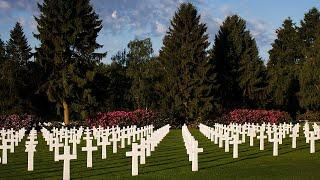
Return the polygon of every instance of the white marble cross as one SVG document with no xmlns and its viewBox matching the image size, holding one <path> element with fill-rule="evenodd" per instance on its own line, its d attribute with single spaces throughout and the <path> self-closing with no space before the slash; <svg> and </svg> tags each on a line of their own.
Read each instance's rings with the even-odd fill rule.
<svg viewBox="0 0 320 180">
<path fill-rule="evenodd" d="M 299 138 L 299 135 L 297 131 L 295 129 L 294 127 L 292 134 L 288 136 L 291 137 L 292 137 L 292 148 L 296 148 L 296 140 L 298 136 Z"/>
<path fill-rule="evenodd" d="M 1 144 L 0 149 L 2 149 L 2 164 L 7 164 L 7 150 L 10 149 L 10 146 L 8 146 L 7 140 L 6 138 L 2 136 L 2 146 Z"/>
<path fill-rule="evenodd" d="M 91 139 L 87 139 L 86 142 L 86 147 L 82 147 L 82 151 L 87 151 L 87 167 L 92 167 L 92 153 L 93 151 L 97 151 L 98 150 L 96 146 L 92 146 L 92 141 Z"/>
<path fill-rule="evenodd" d="M 59 160 L 63 160 L 64 161 L 63 172 L 63 180 L 69 180 L 70 178 L 70 161 L 75 159 L 77 158 L 76 155 L 70 154 L 70 146 L 64 146 L 64 154 L 60 155 L 59 155 L 57 159 Z"/>
<path fill-rule="evenodd" d="M 233 140 L 229 143 L 232 144 L 233 144 L 233 158 L 238 158 L 238 145 L 242 143 L 243 142 L 239 140 L 239 135 L 237 131 L 236 134 L 233 135 Z"/>
<path fill-rule="evenodd" d="M 278 133 L 279 139 L 279 144 L 282 144 L 283 142 L 283 134 L 284 134 L 282 130 L 282 128 L 280 128 Z"/>
<path fill-rule="evenodd" d="M 27 141 L 25 147 L 26 147 L 25 152 L 28 152 L 28 171 L 33 171 L 34 167 L 34 152 L 36 152 L 36 144 L 38 144 L 38 142 L 36 141 Z"/>
<path fill-rule="evenodd" d="M 117 153 L 117 145 L 118 137 L 117 139 L 117 134 L 113 129 L 112 134 L 112 139 L 111 139 L 113 147 L 113 153 Z"/>
<path fill-rule="evenodd" d="M 192 159 L 192 171 L 198 171 L 198 153 L 203 152 L 203 148 L 198 148 L 198 141 L 194 141 L 193 140 L 191 149 Z"/>
<path fill-rule="evenodd" d="M 249 142 L 250 146 L 253 146 L 254 140 L 254 138 L 256 135 L 255 131 L 253 127 L 251 127 L 250 129 L 249 127 L 249 131 L 248 134 L 250 138 L 250 144 Z"/>
<path fill-rule="evenodd" d="M 260 132 L 258 137 L 256 138 L 260 140 L 260 150 L 264 150 L 264 139 L 265 139 L 268 137 L 264 135 L 264 128 L 260 127 L 260 131 L 258 132 Z"/>
<path fill-rule="evenodd" d="M 138 146 L 140 150 L 140 164 L 145 164 L 146 156 L 146 142 L 145 138 L 142 137 L 140 141 L 140 145 L 138 145 Z"/>
<path fill-rule="evenodd" d="M 313 131 L 311 131 L 309 132 L 310 136 L 309 134 L 310 148 L 310 153 L 315 153 L 315 143 L 316 139 L 315 132 Z"/>
<path fill-rule="evenodd" d="M 154 140 L 152 140 L 150 135 L 148 134 L 147 133 L 146 147 L 146 155 L 147 157 L 151 156 L 151 147 L 152 141 L 156 141 Z M 153 149 L 154 151 L 154 148 Z"/>
<path fill-rule="evenodd" d="M 138 175 L 138 157 L 141 156 L 141 152 L 139 151 L 138 144 L 136 143 L 132 143 L 132 151 L 130 152 L 126 152 L 126 156 L 128 157 L 131 156 L 132 158 L 132 176 L 134 176 Z"/>
<path fill-rule="evenodd" d="M 221 130 L 218 135 L 219 136 L 219 140 L 218 144 L 219 148 L 222 148 L 223 146 L 223 137 L 224 135 L 222 130 Z"/>
<path fill-rule="evenodd" d="M 100 144 L 102 148 L 101 150 L 102 152 L 102 159 L 106 159 L 107 157 L 107 148 L 106 150 L 107 146 L 108 145 L 112 144 L 108 141 L 108 136 L 102 136 L 102 142 L 101 140 Z"/>
<path fill-rule="evenodd" d="M 229 152 L 230 143 L 231 137 L 229 135 L 231 134 L 228 132 L 224 134 L 225 148 L 225 152 Z"/>
<path fill-rule="evenodd" d="M 274 136 L 273 139 L 270 140 L 270 142 L 273 142 L 273 156 L 278 156 L 278 148 L 279 140 L 279 136 L 278 132 L 274 132 Z"/>
<path fill-rule="evenodd" d="M 124 129 L 123 128 L 120 132 L 121 136 L 120 134 L 121 144 L 121 148 L 125 148 L 125 144 L 126 132 L 125 134 L 126 130 Z"/>
</svg>

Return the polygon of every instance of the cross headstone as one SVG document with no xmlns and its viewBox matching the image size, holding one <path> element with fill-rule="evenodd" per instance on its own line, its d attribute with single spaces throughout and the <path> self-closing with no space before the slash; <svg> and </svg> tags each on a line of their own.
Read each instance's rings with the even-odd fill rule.
<svg viewBox="0 0 320 180">
<path fill-rule="evenodd" d="M 132 143 L 132 151 L 130 152 L 126 152 L 126 156 L 128 157 L 131 156 L 132 158 L 132 176 L 134 176 L 138 175 L 138 158 L 140 155 L 141 154 L 139 150 L 138 145 L 137 143 Z"/>
<path fill-rule="evenodd" d="M 313 131 L 311 131 L 309 132 L 310 136 L 309 134 L 310 148 L 310 153 L 315 153 L 315 139 L 316 141 L 315 132 Z"/>
<path fill-rule="evenodd" d="M 260 150 L 264 150 L 264 139 L 265 139 L 268 137 L 264 135 L 264 128 L 261 127 L 259 132 L 260 132 L 258 137 L 256 138 L 260 140 Z"/>
<path fill-rule="evenodd" d="M 250 144 L 249 142 L 250 146 L 253 146 L 254 140 L 255 134 L 256 136 L 254 128 L 252 126 L 250 129 L 249 127 L 249 131 L 248 134 L 250 138 Z"/>
<path fill-rule="evenodd" d="M 191 149 L 192 157 L 192 171 L 198 171 L 198 154 L 199 152 L 203 152 L 203 148 L 198 148 L 198 141 L 194 141 L 193 140 Z"/>
<path fill-rule="evenodd" d="M 288 136 L 291 137 L 292 137 L 292 148 L 296 148 L 296 140 L 298 136 L 299 138 L 299 135 L 297 131 L 295 130 L 293 130 L 292 134 Z"/>
<path fill-rule="evenodd" d="M 273 142 L 273 156 L 278 156 L 278 148 L 279 140 L 279 136 L 278 132 L 274 132 L 274 135 L 273 140 L 272 138 L 270 142 Z"/>
<path fill-rule="evenodd" d="M 34 152 L 36 152 L 36 144 L 39 142 L 35 141 L 27 141 L 25 147 L 26 147 L 25 152 L 28 152 L 28 171 L 33 171 L 34 167 Z"/>
<path fill-rule="evenodd" d="M 101 140 L 100 144 L 102 148 L 101 150 L 102 152 L 102 159 L 106 159 L 107 157 L 107 148 L 106 150 L 107 145 L 108 145 L 112 144 L 108 141 L 108 137 L 106 136 L 102 136 L 102 142 Z"/>
<path fill-rule="evenodd" d="M 97 147 L 96 146 L 92 146 L 92 140 L 88 139 L 86 141 L 86 147 L 82 147 L 82 151 L 87 151 L 87 167 L 92 167 L 92 152 L 97 150 Z"/>
<path fill-rule="evenodd" d="M 233 158 L 238 158 L 238 145 L 241 144 L 242 141 L 239 140 L 239 136 L 238 131 L 237 133 L 233 135 L 233 140 L 229 143 L 232 144 L 233 144 Z"/>
<path fill-rule="evenodd" d="M 112 139 L 111 139 L 113 147 L 113 153 L 117 153 L 117 141 L 118 141 L 116 132 L 114 131 L 112 131 Z"/>
<path fill-rule="evenodd" d="M 70 178 L 70 161 L 75 159 L 77 158 L 76 155 L 71 154 L 70 151 L 70 146 L 64 146 L 64 154 L 58 156 L 58 160 L 62 160 L 64 161 L 63 172 L 63 180 L 69 180 Z"/>
<path fill-rule="evenodd" d="M 139 146 L 138 144 L 138 146 L 140 150 L 140 164 L 145 164 L 146 154 L 146 142 L 145 138 L 142 137 L 140 141 L 141 142 Z"/>
<path fill-rule="evenodd" d="M 1 144 L 0 149 L 2 149 L 2 164 L 7 164 L 7 150 L 10 149 L 10 146 L 8 146 L 7 139 L 4 137 L 2 137 L 2 146 Z"/>
</svg>

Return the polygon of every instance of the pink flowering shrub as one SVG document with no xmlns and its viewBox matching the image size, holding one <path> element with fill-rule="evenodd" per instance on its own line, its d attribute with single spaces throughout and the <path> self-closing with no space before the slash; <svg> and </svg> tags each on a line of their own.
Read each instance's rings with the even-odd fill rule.
<svg viewBox="0 0 320 180">
<path fill-rule="evenodd" d="M 101 112 L 94 116 L 88 117 L 86 120 L 86 124 L 87 122 L 88 126 L 93 127 L 93 126 L 98 127 L 99 125 L 103 127 L 111 126 L 115 126 L 117 125 L 122 126 L 135 125 L 142 126 L 151 124 L 154 121 L 155 117 L 155 113 L 150 110 L 138 109 L 134 111 L 121 111 L 105 112 Z"/>
<path fill-rule="evenodd" d="M 4 128 L 5 129 L 10 129 L 12 128 L 16 130 L 23 128 L 23 127 L 28 128 L 31 126 L 34 118 L 34 116 L 25 114 L 23 115 L 11 114 L 13 115 L 1 115 L 0 118 L 0 129 Z"/>
<path fill-rule="evenodd" d="M 242 124 L 246 122 L 249 123 L 258 123 L 260 124 L 264 122 L 267 123 L 273 123 L 277 124 L 279 123 L 292 121 L 290 115 L 286 112 L 274 110 L 265 110 L 245 109 L 236 109 L 224 114 L 220 119 L 219 117 L 219 122 L 228 124 L 231 123 L 237 123 Z"/>
</svg>

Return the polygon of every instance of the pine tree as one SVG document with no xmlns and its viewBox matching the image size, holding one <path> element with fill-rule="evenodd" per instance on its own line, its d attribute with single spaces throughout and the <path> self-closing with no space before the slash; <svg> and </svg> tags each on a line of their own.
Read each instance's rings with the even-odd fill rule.
<svg viewBox="0 0 320 180">
<path fill-rule="evenodd" d="M 304 59 L 315 55 L 315 52 L 312 50 L 315 50 L 314 45 L 314 43 L 317 37 L 315 37 L 319 34 L 320 28 L 320 13 L 318 9 L 314 7 L 315 8 L 310 9 L 304 16 L 304 19 L 299 23 L 301 23 L 301 27 L 299 29 L 299 33 L 302 40 L 303 46 Z"/>
<path fill-rule="evenodd" d="M 163 46 L 160 51 L 159 60 L 162 75 L 162 79 L 157 86 L 160 89 L 162 97 L 162 110 L 178 119 L 176 123 L 181 124 L 187 121 L 194 120 L 198 118 L 205 118 L 209 111 L 211 112 L 215 110 L 212 104 L 213 97 L 209 96 L 210 87 L 205 85 L 206 77 L 209 71 L 207 52 L 206 50 L 209 45 L 206 25 L 200 22 L 200 16 L 194 6 L 189 3 L 182 3 L 171 21 L 171 26 L 164 38 L 163 42 Z"/>
<path fill-rule="evenodd" d="M 272 45 L 272 49 L 269 51 L 270 59 L 267 65 L 268 68 L 269 84 L 268 90 L 273 103 L 273 107 L 282 109 L 290 112 L 294 116 L 299 109 L 299 103 L 297 97 L 297 93 L 299 90 L 298 74 L 299 70 L 299 65 L 303 59 L 303 55 L 301 49 L 301 45 L 302 43 L 297 30 L 297 27 L 295 26 L 290 18 L 288 18 L 283 22 L 282 27 L 277 30 L 277 38 Z"/>
<path fill-rule="evenodd" d="M 18 113 L 29 112 L 30 108 L 30 95 L 34 93 L 30 88 L 30 80 L 28 68 L 28 62 L 32 56 L 30 47 L 26 38 L 24 34 L 23 29 L 20 23 L 16 23 L 15 27 L 10 31 L 10 38 L 6 44 L 5 53 L 5 57 L 6 61 L 2 65 L 2 82 L 4 86 L 2 89 L 1 98 L 3 101 L 1 111 L 8 113 Z M 4 49 L 1 50 L 4 52 Z"/>
<path fill-rule="evenodd" d="M 226 18 L 215 38 L 215 45 L 210 53 L 215 57 L 213 62 L 217 71 L 217 83 L 220 84 L 219 91 L 219 95 L 223 108 L 226 109 L 244 106 L 258 106 L 263 98 L 266 84 L 266 74 L 263 62 L 259 56 L 255 40 L 253 39 L 248 30 L 246 30 L 246 22 L 237 15 L 233 15 Z"/>
<path fill-rule="evenodd" d="M 10 38 L 7 43 L 7 51 L 8 57 L 9 59 L 14 61 L 19 62 L 20 65 L 27 66 L 28 61 L 29 61 L 32 56 L 31 52 L 31 48 L 28 44 L 28 42 L 24 34 L 23 29 L 20 23 L 18 22 L 17 22 L 14 28 L 10 32 Z"/>
<path fill-rule="evenodd" d="M 4 62 L 6 57 L 6 51 L 4 41 L 3 43 L 2 39 L 0 39 L 0 64 Z"/>
<path fill-rule="evenodd" d="M 320 109 L 320 49 L 320 33 L 314 43 L 314 52 L 316 55 L 308 58 L 303 64 L 301 69 L 299 78 L 300 86 L 300 90 L 299 95 L 300 105 L 306 110 L 315 111 L 319 111 Z"/>
<path fill-rule="evenodd" d="M 299 96 L 300 104 L 304 110 L 313 111 L 319 111 L 320 109 L 320 69 L 319 71 L 320 65 L 320 49 L 319 51 L 320 45 L 320 12 L 316 8 L 312 8 L 309 12 L 305 14 L 304 19 L 301 23 L 301 27 L 299 30 L 305 48 L 303 52 L 304 52 L 304 57 L 305 61 L 302 64 L 301 70 L 299 75 L 300 89 Z"/>
<path fill-rule="evenodd" d="M 39 48 L 37 48 L 37 62 L 42 66 L 44 73 L 43 83 L 40 90 L 46 93 L 50 101 L 55 103 L 59 114 L 62 108 L 64 112 L 64 121 L 66 125 L 70 123 L 69 117 L 71 113 L 84 117 L 88 115 L 90 109 L 96 105 L 95 97 L 92 96 L 92 90 L 89 83 L 94 79 L 96 65 L 99 60 L 107 54 L 103 53 L 95 53 L 95 50 L 102 47 L 96 41 L 99 32 L 102 28 L 102 22 L 94 11 L 90 4 L 90 0 L 67 1 L 63 0 L 44 0 L 42 4 L 38 4 L 40 12 L 40 16 L 36 18 L 38 25 L 38 33 L 34 35 L 41 43 Z"/>
</svg>

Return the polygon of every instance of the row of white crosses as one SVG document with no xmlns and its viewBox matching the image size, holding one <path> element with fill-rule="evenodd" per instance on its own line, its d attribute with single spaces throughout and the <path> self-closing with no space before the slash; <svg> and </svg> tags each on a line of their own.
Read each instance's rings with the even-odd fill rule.
<svg viewBox="0 0 320 180">
<path fill-rule="evenodd" d="M 238 158 L 238 145 L 244 143 L 245 143 L 247 135 L 249 138 L 249 145 L 254 147 L 254 138 L 257 138 L 259 141 L 259 150 L 264 150 L 265 138 L 269 142 L 273 143 L 273 156 L 278 156 L 278 150 L 279 144 L 282 144 L 283 139 L 287 137 L 288 134 L 292 139 L 292 148 L 296 148 L 297 144 L 296 143 L 297 137 L 299 137 L 299 124 L 294 125 L 285 123 L 277 125 L 268 123 L 268 124 L 263 123 L 262 125 L 254 124 L 233 124 L 225 125 L 216 123 L 213 127 L 209 127 L 200 123 L 199 127 L 199 131 L 216 144 L 218 144 L 221 149 L 223 146 L 223 142 L 224 140 L 225 152 L 229 152 L 229 144 L 233 144 L 233 158 Z M 311 136 L 305 136 L 310 139 L 316 139 L 313 137 L 313 133 L 304 133 Z M 311 142 L 311 146 L 315 143 L 313 142 L 315 141 Z M 242 137 L 239 139 L 240 135 Z M 305 128 L 308 129 L 308 127 Z"/>
<path fill-rule="evenodd" d="M 2 151 L 2 155 L 0 158 L 0 162 L 3 164 L 7 164 L 8 162 L 8 150 L 10 150 L 10 153 L 14 153 L 15 149 L 15 148 L 21 141 L 25 135 L 26 130 L 23 128 L 17 131 L 10 129 L 6 130 L 2 128 L 0 131 L 0 139 L 1 143 L 0 144 L 0 148 Z"/>
<path fill-rule="evenodd" d="M 198 171 L 198 153 L 203 152 L 203 148 L 198 148 L 198 142 L 191 134 L 188 129 L 186 125 L 183 125 L 182 128 L 182 134 L 184 142 L 187 152 L 187 153 L 189 157 L 189 161 L 193 162 L 192 163 L 192 171 Z"/>
<path fill-rule="evenodd" d="M 310 153 L 315 153 L 315 144 L 316 140 L 320 140 L 320 129 L 319 125 L 318 125 L 315 123 L 312 125 L 313 131 L 311 131 L 310 124 L 307 122 L 306 122 L 303 127 L 306 143 L 310 144 Z"/>
<path fill-rule="evenodd" d="M 141 138 L 140 143 L 132 143 L 132 149 L 130 152 L 126 152 L 126 156 L 132 158 L 132 176 L 137 176 L 138 174 L 138 166 L 139 162 L 138 159 L 140 156 L 140 164 L 145 164 L 146 162 L 146 155 L 147 157 L 151 156 L 151 152 L 155 151 L 155 149 L 165 136 L 169 133 L 170 129 L 170 125 L 166 125 L 158 129 L 150 134 L 147 134 L 146 138 L 142 137 Z"/>
<path fill-rule="evenodd" d="M 106 159 L 106 154 L 107 156 L 106 149 L 107 145 L 111 145 L 112 142 L 112 151 L 113 153 L 117 153 L 118 149 L 118 142 L 120 142 L 120 146 L 122 149 L 125 148 L 127 141 L 127 145 L 131 145 L 131 143 L 141 139 L 143 137 L 145 137 L 153 132 L 153 125 L 150 125 L 138 128 L 134 125 L 133 126 L 129 126 L 122 128 L 117 127 L 119 126 L 109 128 L 108 126 L 106 129 L 100 127 L 98 128 L 93 128 L 93 135 L 97 141 L 97 145 L 102 147 L 102 159 Z"/>
<path fill-rule="evenodd" d="M 225 147 L 224 148 L 225 152 L 229 152 L 230 143 L 232 146 L 233 144 L 233 158 L 238 158 L 238 145 L 245 142 L 245 133 L 241 133 L 244 131 L 241 131 L 240 127 L 234 126 L 232 125 L 228 127 L 228 126 L 223 125 L 219 124 L 215 124 L 215 128 L 212 128 L 203 124 L 200 124 L 199 127 L 200 132 L 203 134 L 215 144 L 219 144 L 219 148 Z M 249 131 L 251 137 L 255 134 L 251 131 Z M 250 137 L 250 144 L 253 145 L 253 142 L 251 141 L 252 137 L 251 139 Z M 242 138 L 241 140 L 240 138 L 240 133 Z"/>
<path fill-rule="evenodd" d="M 47 143 L 50 151 L 54 151 L 54 160 L 57 161 L 63 160 L 64 162 L 63 179 L 70 179 L 70 161 L 77 159 L 77 145 L 79 145 L 83 135 L 83 139 L 86 143 L 86 146 L 81 148 L 81 150 L 87 152 L 87 167 L 90 168 L 92 167 L 92 155 L 94 151 L 97 151 L 99 146 L 101 146 L 102 155 L 102 159 L 107 159 L 107 145 L 112 145 L 113 153 L 117 153 L 117 147 L 119 140 L 121 144 L 121 148 L 125 148 L 126 139 L 129 146 L 133 142 L 149 135 L 153 132 L 153 128 L 152 124 L 147 126 L 138 128 L 135 126 L 121 128 L 117 126 L 109 128 L 110 127 L 104 128 L 100 127 L 91 129 L 87 128 L 85 129 L 81 127 L 78 129 L 73 128 L 69 130 L 65 128 L 58 129 L 54 128 L 51 132 L 44 128 L 41 129 L 44 138 Z M 64 151 L 63 154 L 59 154 L 59 148 L 63 147 Z M 93 139 L 97 139 L 97 146 L 93 146 Z M 72 152 L 71 150 L 71 146 L 72 144 Z"/>
</svg>

